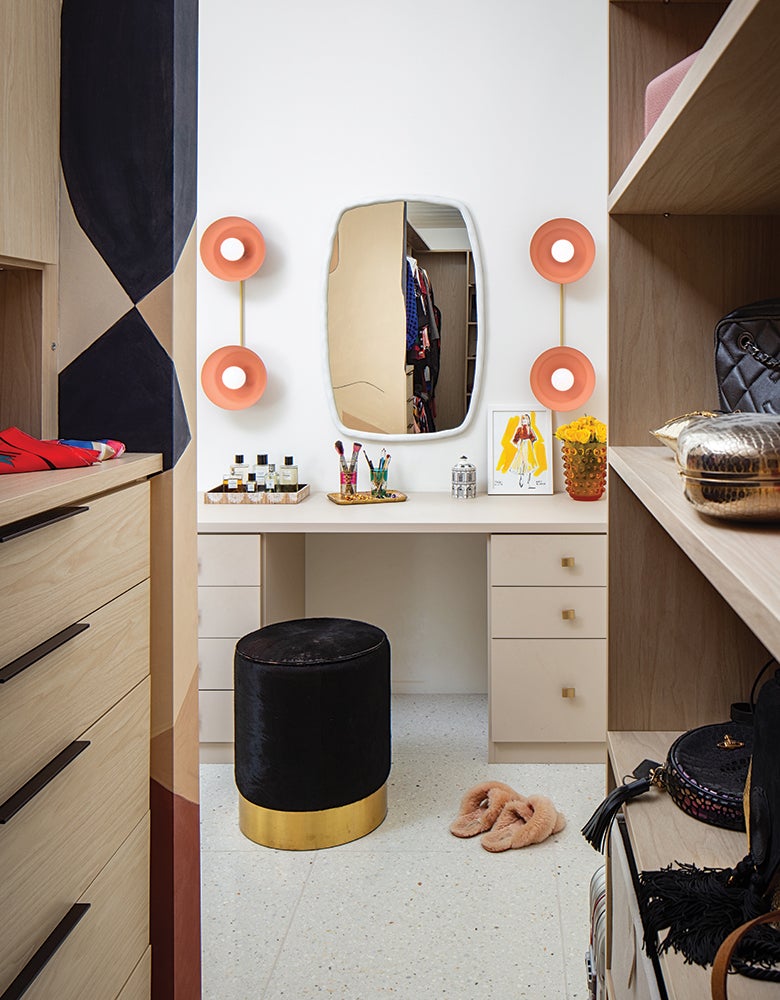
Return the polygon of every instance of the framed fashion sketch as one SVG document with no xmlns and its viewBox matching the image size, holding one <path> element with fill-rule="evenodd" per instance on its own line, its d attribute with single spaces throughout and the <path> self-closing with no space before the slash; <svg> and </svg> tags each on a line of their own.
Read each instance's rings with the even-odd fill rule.
<svg viewBox="0 0 780 1000">
<path fill-rule="evenodd" d="M 488 407 L 488 494 L 536 495 L 553 493 L 551 460 L 552 450 L 552 424 L 550 411 L 536 405 L 507 407 Z"/>
</svg>

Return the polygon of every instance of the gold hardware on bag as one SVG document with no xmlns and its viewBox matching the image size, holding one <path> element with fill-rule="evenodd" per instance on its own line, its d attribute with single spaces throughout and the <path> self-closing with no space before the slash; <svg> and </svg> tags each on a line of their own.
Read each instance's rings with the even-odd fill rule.
<svg viewBox="0 0 780 1000">
<path fill-rule="evenodd" d="M 566 609 L 561 611 L 562 620 L 571 620 L 575 619 L 576 615 L 574 609 Z"/>
<path fill-rule="evenodd" d="M 726 734 L 722 741 L 718 742 L 717 746 L 720 748 L 729 750 L 742 748 L 745 746 L 744 742 L 735 739 L 728 734 Z"/>
<path fill-rule="evenodd" d="M 573 687 L 563 687 L 561 694 L 562 698 L 571 699 L 575 697 L 576 693 L 576 689 Z"/>
<path fill-rule="evenodd" d="M 561 560 L 561 566 L 565 568 L 569 568 L 574 567 L 575 563 L 575 557 L 562 557 Z"/>
</svg>

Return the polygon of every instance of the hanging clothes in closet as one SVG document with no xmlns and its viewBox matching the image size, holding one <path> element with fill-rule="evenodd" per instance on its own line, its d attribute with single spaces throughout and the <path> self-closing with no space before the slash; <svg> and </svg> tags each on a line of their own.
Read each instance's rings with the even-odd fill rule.
<svg viewBox="0 0 780 1000">
<path fill-rule="evenodd" d="M 406 362 L 413 367 L 413 417 L 415 433 L 431 433 L 436 430 L 435 423 L 436 412 L 435 391 L 440 365 L 442 316 L 435 303 L 433 288 L 427 273 L 413 257 L 407 257 L 406 262 Z"/>
</svg>

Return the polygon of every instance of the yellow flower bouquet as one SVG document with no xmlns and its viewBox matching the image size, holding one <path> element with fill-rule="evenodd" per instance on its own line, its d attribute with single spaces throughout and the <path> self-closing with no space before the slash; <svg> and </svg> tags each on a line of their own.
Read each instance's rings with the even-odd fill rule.
<svg viewBox="0 0 780 1000">
<path fill-rule="evenodd" d="M 559 427 L 555 430 L 555 437 L 563 442 L 562 452 L 563 456 L 566 489 L 572 499 L 587 501 L 598 500 L 604 493 L 607 469 L 607 431 L 606 424 L 589 415 L 585 415 Z"/>
</svg>

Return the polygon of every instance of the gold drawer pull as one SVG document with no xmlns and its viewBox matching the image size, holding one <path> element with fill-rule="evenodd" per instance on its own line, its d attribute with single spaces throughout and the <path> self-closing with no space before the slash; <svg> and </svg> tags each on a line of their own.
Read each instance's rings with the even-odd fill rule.
<svg viewBox="0 0 780 1000">
<path fill-rule="evenodd" d="M 574 609 L 564 609 L 561 613 L 562 620 L 573 620 L 577 617 Z"/>
<path fill-rule="evenodd" d="M 562 698 L 567 699 L 574 699 L 576 694 L 576 689 L 573 687 L 564 687 L 561 691 Z"/>
<path fill-rule="evenodd" d="M 564 568 L 570 568 L 575 566 L 575 557 L 562 557 L 561 560 L 561 566 Z"/>
</svg>

